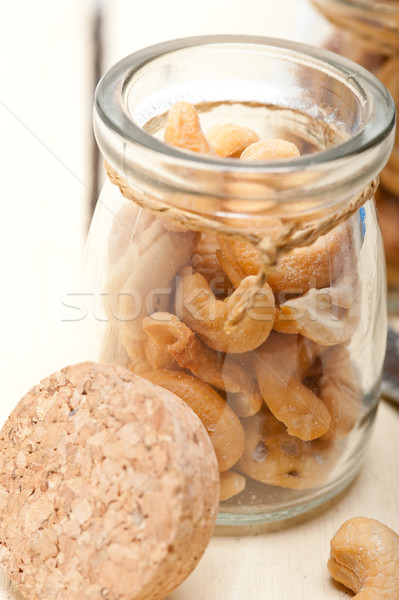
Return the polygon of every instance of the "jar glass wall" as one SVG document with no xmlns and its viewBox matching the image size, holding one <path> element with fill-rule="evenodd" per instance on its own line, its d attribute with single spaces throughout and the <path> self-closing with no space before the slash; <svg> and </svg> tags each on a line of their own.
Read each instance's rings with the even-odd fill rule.
<svg viewBox="0 0 399 600">
<path fill-rule="evenodd" d="M 312 0 L 313 6 L 330 22 L 330 27 L 325 29 L 321 40 L 317 40 L 318 44 L 341 54 L 365 67 L 375 74 L 389 90 L 395 102 L 399 102 L 399 6 L 397 0 Z M 392 313 L 399 312 L 399 245 L 397 235 L 399 224 L 399 138 L 397 133 L 394 147 L 387 165 L 381 174 L 381 184 L 376 198 L 387 263 L 389 308 Z M 303 32 L 304 39 L 309 40 L 307 27 Z"/>
<path fill-rule="evenodd" d="M 285 518 L 320 504 L 346 486 L 358 471 L 376 411 L 386 335 L 385 263 L 370 184 L 384 166 L 392 148 L 394 132 L 394 107 L 390 96 L 376 78 L 341 57 L 305 46 L 270 39 L 224 37 L 179 40 L 146 49 L 123 60 L 104 76 L 97 89 L 94 116 L 95 133 L 113 183 L 107 182 L 94 216 L 88 241 L 88 265 L 103 303 L 105 318 L 97 324 L 97 338 L 93 338 L 93 358 L 120 364 L 177 394 L 193 408 L 208 430 L 221 470 L 222 498 L 218 524 L 250 524 Z M 217 123 L 233 123 L 253 129 L 261 139 L 282 139 L 296 145 L 301 155 L 285 159 L 250 161 L 188 151 L 163 143 L 168 111 L 178 100 L 195 104 L 204 133 Z M 326 233 L 306 246 L 283 253 L 274 271 L 234 324 L 230 318 L 261 269 L 255 240 L 268 240 L 272 246 L 292 224 L 302 232 L 323 220 L 329 223 Z M 368 201 L 346 219 L 336 220 L 363 192 Z"/>
</svg>

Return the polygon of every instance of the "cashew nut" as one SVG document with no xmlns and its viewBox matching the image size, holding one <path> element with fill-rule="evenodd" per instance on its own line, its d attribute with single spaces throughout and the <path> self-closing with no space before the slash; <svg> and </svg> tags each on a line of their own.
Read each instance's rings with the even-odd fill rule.
<svg viewBox="0 0 399 600">
<path fill-rule="evenodd" d="M 328 568 L 331 576 L 336 580 L 355 592 L 354 600 L 399 600 L 399 534 L 377 520 L 363 517 L 356 517 L 346 521 L 334 535 L 330 544 L 330 557 L 328 561 Z"/>
<path fill-rule="evenodd" d="M 219 249 L 216 250 L 216 256 L 219 263 L 224 272 L 227 276 L 236 289 L 240 284 L 240 283 L 246 276 L 246 275 L 242 268 L 238 265 L 231 262 L 233 261 L 226 259 L 226 253 L 222 249 L 224 245 L 223 239 L 225 238 L 219 237 Z"/>
<path fill-rule="evenodd" d="M 107 322 L 105 331 L 100 350 L 99 361 L 112 364 L 116 364 L 130 369 L 131 359 L 127 353 L 126 348 L 121 339 L 119 327 L 115 322 Z"/>
<path fill-rule="evenodd" d="M 141 238 L 145 232 L 155 220 L 155 216 L 151 213 L 145 211 L 133 202 L 124 200 L 123 204 L 120 209 L 114 216 L 109 236 L 108 247 L 108 255 L 110 268 L 128 251 L 133 238 L 140 248 Z M 144 244 L 141 249 L 145 249 Z"/>
<path fill-rule="evenodd" d="M 226 471 L 234 465 L 243 453 L 245 442 L 245 434 L 242 426 L 237 416 L 215 390 L 205 383 L 193 376 L 183 372 L 163 370 L 146 372 L 143 377 L 169 390 L 184 400 L 202 421 L 211 439 L 218 461 L 220 471 Z"/>
<path fill-rule="evenodd" d="M 328 431 L 323 437 L 323 439 L 342 439 L 352 431 L 361 414 L 362 402 L 362 393 L 355 373 L 351 364 L 349 352 L 346 347 L 341 344 L 330 349 L 321 356 L 321 362 L 322 374 L 319 380 L 319 396 L 328 410 L 331 416 L 331 423 Z"/>
<path fill-rule="evenodd" d="M 158 344 L 155 340 L 150 338 L 145 343 L 145 352 L 147 364 L 148 365 L 146 370 L 156 370 L 161 369 L 176 370 L 180 370 L 180 367 L 169 351 L 167 346 Z M 145 324 L 147 319 L 151 319 L 151 317 L 146 317 L 143 321 L 143 330 L 146 331 Z"/>
<path fill-rule="evenodd" d="M 319 439 L 305 442 L 288 434 L 285 426 L 279 421 L 266 409 L 262 409 L 259 413 L 245 420 L 244 425 L 246 436 L 245 451 L 235 467 L 245 474 L 260 482 L 286 488 L 301 489 L 320 486 L 328 475 L 330 465 L 332 465 L 335 457 L 334 445 L 330 443 Z"/>
<path fill-rule="evenodd" d="M 279 305 L 276 308 L 276 315 L 275 320 L 273 326 L 273 330 L 279 333 L 288 334 L 300 334 L 299 325 L 297 321 L 293 318 L 291 314 L 285 314 Z"/>
<path fill-rule="evenodd" d="M 217 256 L 219 250 L 219 246 L 216 235 L 211 233 L 202 233 L 195 248 L 191 261 L 194 271 L 203 275 L 216 295 L 222 295 L 226 296 L 231 288 L 231 284 L 219 262 Z"/>
<path fill-rule="evenodd" d="M 275 330 L 289 333 L 296 332 L 323 346 L 332 346 L 346 341 L 351 338 L 358 323 L 359 316 L 358 311 L 358 297 L 348 298 L 348 290 L 345 285 L 341 286 L 336 286 L 319 289 L 314 288 L 299 297 L 288 300 L 280 305 L 276 320 L 273 326 Z"/>
<path fill-rule="evenodd" d="M 244 150 L 251 144 L 259 140 L 258 134 L 250 128 L 241 125 L 226 123 L 228 124 L 219 124 L 212 127 L 208 130 L 206 136 L 213 149 L 218 156 L 238 158 Z"/>
<path fill-rule="evenodd" d="M 279 364 L 289 376 L 294 376 L 301 381 L 304 377 L 308 375 L 309 370 L 316 360 L 325 350 L 323 347 L 300 335 L 289 335 L 279 334 L 272 331 L 268 339 L 263 346 L 253 353 L 254 356 L 260 355 L 262 357 L 268 354 Z"/>
<path fill-rule="evenodd" d="M 309 247 L 295 249 L 280 258 L 275 273 L 268 278 L 268 283 L 276 295 L 289 292 L 289 293 L 302 294 L 313 288 L 323 288 L 329 286 L 340 274 L 344 265 L 348 238 L 347 227 L 336 227 L 332 232 L 320 238 Z M 261 263 L 255 246 L 248 242 L 230 239 L 219 235 L 218 239 L 222 257 L 218 260 L 235 287 L 246 275 L 257 275 Z M 272 237 L 278 233 L 279 226 L 276 222 L 273 228 L 267 232 Z"/>
<path fill-rule="evenodd" d="M 246 478 L 242 475 L 233 471 L 227 471 L 220 474 L 220 502 L 224 501 L 238 494 L 245 489 L 246 485 Z"/>
<path fill-rule="evenodd" d="M 139 341 L 128 355 L 123 338 L 127 338 L 127 346 L 132 345 L 125 333 L 121 322 L 114 313 L 113 308 L 112 295 L 119 290 L 110 286 L 121 285 L 127 277 L 129 260 L 137 260 L 138 255 L 145 247 L 141 240 L 146 238 L 146 231 L 156 219 L 153 215 L 141 209 L 133 202 L 124 200 L 120 210 L 115 214 L 112 224 L 107 249 L 109 274 L 105 289 L 109 294 L 103 296 L 105 310 L 109 318 L 100 353 L 100 361 L 130 367 L 134 363 L 136 372 L 140 370 L 142 366 L 145 371 L 149 366 L 144 365 L 145 354 L 142 345 Z M 134 246 L 134 254 L 131 253 Z"/>
<path fill-rule="evenodd" d="M 211 349 L 198 339 L 194 332 L 174 315 L 167 313 L 157 313 L 143 320 L 143 330 L 150 336 L 152 344 L 161 349 L 161 355 L 155 354 L 153 363 L 155 368 L 158 362 L 158 368 L 174 368 L 173 363 L 178 367 L 188 369 L 201 380 L 221 390 L 228 392 L 228 404 L 239 417 L 247 417 L 253 415 L 260 409 L 263 402 L 255 379 L 230 357 L 217 352 Z M 164 353 L 169 354 L 169 358 Z"/>
<path fill-rule="evenodd" d="M 117 262 L 111 271 L 104 290 L 109 292 L 107 299 L 107 312 L 111 321 L 119 326 L 124 344 L 132 361 L 145 354 L 144 343 L 147 337 L 142 328 L 142 321 L 145 316 L 154 310 L 168 310 L 171 303 L 174 279 L 177 272 L 190 258 L 194 247 L 196 234 L 192 232 L 183 233 L 166 231 L 159 220 L 155 220 L 144 230 L 139 239 L 133 236 L 126 253 Z"/>
<path fill-rule="evenodd" d="M 179 273 L 177 280 L 176 299 L 175 307 L 177 315 L 210 347 L 221 352 L 240 353 L 255 349 L 265 341 L 271 330 L 275 316 L 274 297 L 270 287 L 266 284 L 263 289 L 259 304 L 246 311 L 240 323 L 240 327 L 229 330 L 225 330 L 225 324 L 235 305 L 253 282 L 253 277 L 248 277 L 243 280 L 233 294 L 223 301 L 216 299 L 206 279 L 198 273 L 193 273 L 192 267 L 184 267 Z"/>
<path fill-rule="evenodd" d="M 255 352 L 257 359 L 255 365 L 259 387 L 266 404 L 276 418 L 286 426 L 288 433 L 304 441 L 312 440 L 321 436 L 327 432 L 330 426 L 331 418 L 330 414 L 324 403 L 307 387 L 302 383 L 303 375 L 314 360 L 315 356 L 307 357 L 303 340 L 295 336 L 284 336 L 284 334 L 271 333 L 265 344 Z"/>
<path fill-rule="evenodd" d="M 197 111 L 194 106 L 187 102 L 177 102 L 169 109 L 164 135 L 164 141 L 172 145 L 199 153 L 211 153 L 212 151 L 209 143 L 203 133 L 201 127 Z"/>
<path fill-rule="evenodd" d="M 285 140 L 275 139 L 267 139 L 265 140 L 257 141 L 248 146 L 241 154 L 240 158 L 244 160 L 272 160 L 290 158 L 295 158 L 300 156 L 299 151 L 295 144 L 292 143 Z"/>
</svg>

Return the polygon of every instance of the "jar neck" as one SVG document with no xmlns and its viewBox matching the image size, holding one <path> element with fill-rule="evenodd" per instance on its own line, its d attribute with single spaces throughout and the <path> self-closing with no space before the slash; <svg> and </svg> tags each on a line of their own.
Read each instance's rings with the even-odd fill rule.
<svg viewBox="0 0 399 600">
<path fill-rule="evenodd" d="M 173 199 L 163 196 L 157 197 L 129 183 L 106 161 L 105 166 L 109 181 L 120 189 L 123 196 L 143 209 L 151 212 L 161 218 L 166 219 L 173 228 L 233 237 L 259 246 L 266 234 L 267 240 L 266 254 L 273 256 L 287 247 L 287 251 L 298 246 L 292 241 L 297 240 L 299 246 L 311 244 L 321 235 L 325 235 L 338 225 L 351 218 L 368 201 L 374 199 L 378 184 L 378 177 L 357 194 L 338 208 L 336 203 L 328 209 L 300 211 L 296 205 L 287 206 L 282 215 L 281 206 L 279 212 L 261 210 L 256 214 L 249 215 L 243 212 L 233 211 L 230 204 L 231 199 L 218 199 L 218 209 L 209 205 L 210 198 L 202 198 L 198 210 L 194 211 L 191 201 L 188 206 L 181 206 Z M 276 230 L 281 239 L 275 239 L 272 230 Z M 301 227 L 303 232 L 301 237 Z"/>
</svg>

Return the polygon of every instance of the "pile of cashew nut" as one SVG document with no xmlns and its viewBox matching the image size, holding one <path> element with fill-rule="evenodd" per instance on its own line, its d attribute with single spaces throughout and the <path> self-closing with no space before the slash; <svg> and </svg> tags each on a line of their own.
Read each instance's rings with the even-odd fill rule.
<svg viewBox="0 0 399 600">
<path fill-rule="evenodd" d="M 186 232 L 164 219 L 155 216 L 126 201 L 113 223 L 108 250 L 107 312 L 110 318 L 109 335 L 104 345 L 113 345 L 114 355 L 107 350 L 104 355 L 108 360 L 123 361 L 136 373 L 177 394 L 195 411 L 207 429 L 215 450 L 221 474 L 221 500 L 229 499 L 243 491 L 249 478 L 268 485 L 297 489 L 317 487 L 327 479 L 336 462 L 342 445 L 337 444 L 355 428 L 361 414 L 361 392 L 347 346 L 358 323 L 358 286 L 350 224 L 345 222 L 309 247 L 293 250 L 282 258 L 275 273 L 265 285 L 260 300 L 247 311 L 237 327 L 225 328 L 227 317 L 259 271 L 257 250 L 249 243 L 207 233 Z M 165 142 L 187 150 L 243 160 L 268 160 L 297 157 L 300 153 L 294 143 L 276 139 L 260 140 L 256 132 L 243 126 L 228 124 L 214 126 L 204 135 L 197 112 L 192 105 L 180 101 L 169 110 L 164 135 Z M 277 229 L 281 224 L 276 217 L 272 225 Z"/>
</svg>

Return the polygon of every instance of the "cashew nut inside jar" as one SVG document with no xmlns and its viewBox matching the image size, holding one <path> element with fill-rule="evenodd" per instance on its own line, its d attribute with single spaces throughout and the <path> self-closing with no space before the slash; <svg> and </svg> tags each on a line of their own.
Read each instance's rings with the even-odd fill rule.
<svg viewBox="0 0 399 600">
<path fill-rule="evenodd" d="M 96 91 L 93 124 L 108 176 L 94 215 L 88 240 L 87 269 L 102 317 L 89 314 L 92 358 L 121 365 L 180 396 L 202 420 L 209 434 L 219 465 L 221 484 L 220 525 L 241 525 L 284 519 L 319 505 L 348 485 L 359 470 L 376 413 L 386 336 L 386 309 L 384 257 L 374 204 L 379 174 L 389 158 L 394 138 L 394 106 L 388 91 L 373 75 L 335 54 L 292 43 L 264 38 L 218 36 L 172 41 L 145 49 L 122 60 L 104 75 Z"/>
</svg>

